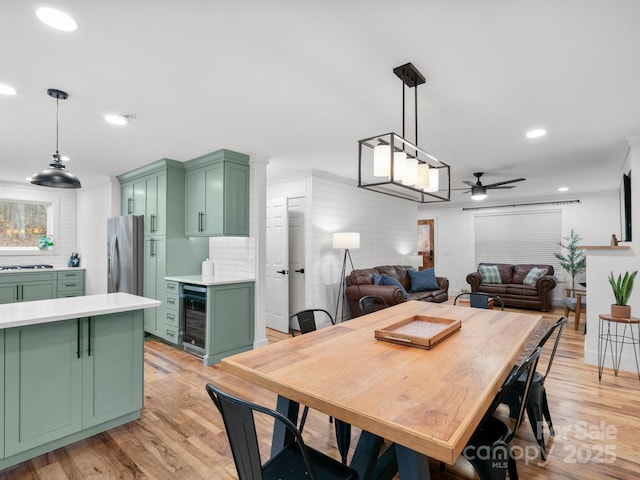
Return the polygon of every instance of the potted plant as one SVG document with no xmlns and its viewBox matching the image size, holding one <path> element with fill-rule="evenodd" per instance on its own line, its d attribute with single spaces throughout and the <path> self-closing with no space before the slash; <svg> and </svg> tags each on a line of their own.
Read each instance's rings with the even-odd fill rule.
<svg viewBox="0 0 640 480">
<path fill-rule="evenodd" d="M 555 253 L 554 255 L 560 262 L 562 268 L 571 275 L 572 281 L 572 293 L 575 293 L 575 276 L 586 269 L 586 255 L 584 251 L 579 250 L 578 244 L 582 239 L 572 228 L 569 236 L 562 238 L 566 241 L 566 245 L 559 241 L 560 246 L 567 250 L 566 256 L 561 253 Z"/>
<path fill-rule="evenodd" d="M 609 282 L 612 288 L 615 298 L 615 304 L 611 304 L 611 314 L 613 317 L 624 318 L 630 318 L 631 314 L 631 307 L 627 303 L 633 289 L 635 276 L 639 273 L 636 271 L 630 274 L 627 270 L 624 275 L 620 274 L 615 278 L 612 271 L 609 277 Z"/>
</svg>

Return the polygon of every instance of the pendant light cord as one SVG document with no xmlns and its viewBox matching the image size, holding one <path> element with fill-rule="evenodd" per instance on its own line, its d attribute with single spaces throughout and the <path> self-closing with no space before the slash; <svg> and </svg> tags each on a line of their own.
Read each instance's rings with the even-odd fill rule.
<svg viewBox="0 0 640 480">
<path fill-rule="evenodd" d="M 59 99 L 57 95 L 56 97 L 56 154 L 60 153 L 59 152 L 59 147 L 58 143 L 59 139 L 59 130 L 58 132 L 59 126 Z"/>
</svg>

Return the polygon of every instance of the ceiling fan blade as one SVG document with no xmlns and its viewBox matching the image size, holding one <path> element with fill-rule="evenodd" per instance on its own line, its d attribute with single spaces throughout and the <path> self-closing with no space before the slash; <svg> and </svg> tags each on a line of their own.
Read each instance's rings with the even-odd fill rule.
<svg viewBox="0 0 640 480">
<path fill-rule="evenodd" d="M 516 178 L 518 179 L 514 179 L 500 182 L 493 183 L 488 185 L 485 185 L 486 188 L 494 188 L 494 187 L 502 185 L 517 182 L 524 181 L 527 179 L 523 178 Z"/>
<path fill-rule="evenodd" d="M 463 180 L 463 183 L 472 187 L 478 186 L 477 184 L 471 181 L 469 181 L 465 180 L 464 182 Z"/>
<path fill-rule="evenodd" d="M 492 187 L 490 186 L 486 186 L 487 189 L 510 189 L 515 187 L 515 185 L 507 185 L 505 186 L 496 186 Z"/>
</svg>

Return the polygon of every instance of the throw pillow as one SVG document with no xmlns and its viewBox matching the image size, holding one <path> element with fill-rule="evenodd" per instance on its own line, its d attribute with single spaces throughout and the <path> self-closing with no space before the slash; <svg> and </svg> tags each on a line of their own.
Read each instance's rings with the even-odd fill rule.
<svg viewBox="0 0 640 480">
<path fill-rule="evenodd" d="M 435 273 L 433 268 L 429 268 L 421 271 L 415 270 L 408 270 L 411 286 L 409 292 L 418 292 L 441 289 L 437 282 Z"/>
<path fill-rule="evenodd" d="M 500 273 L 497 265 L 479 265 L 478 270 L 481 275 L 482 283 L 495 284 L 502 284 Z"/>
<path fill-rule="evenodd" d="M 406 290 L 400 282 L 396 279 L 392 277 L 382 274 L 383 275 L 374 274 L 374 284 L 379 285 L 388 285 L 397 286 L 401 291 L 405 300 L 408 298 L 408 294 Z"/>
<path fill-rule="evenodd" d="M 535 286 L 539 278 L 546 274 L 547 274 L 547 268 L 543 268 L 533 267 L 526 276 L 523 281 L 523 284 L 531 286 Z"/>
</svg>

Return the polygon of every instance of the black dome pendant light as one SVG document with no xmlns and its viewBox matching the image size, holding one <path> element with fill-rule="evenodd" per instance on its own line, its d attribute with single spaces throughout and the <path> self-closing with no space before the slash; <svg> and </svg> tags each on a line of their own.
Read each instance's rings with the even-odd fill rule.
<svg viewBox="0 0 640 480">
<path fill-rule="evenodd" d="M 52 160 L 48 167 L 42 171 L 31 176 L 31 183 L 36 185 L 60 188 L 81 188 L 81 184 L 78 178 L 74 175 L 66 170 L 66 166 L 61 161 L 61 156 L 58 150 L 58 125 L 59 121 L 58 104 L 60 99 L 64 100 L 68 98 L 68 94 L 63 91 L 55 89 L 47 89 L 48 95 L 56 99 L 56 152 L 52 155 Z"/>
</svg>

